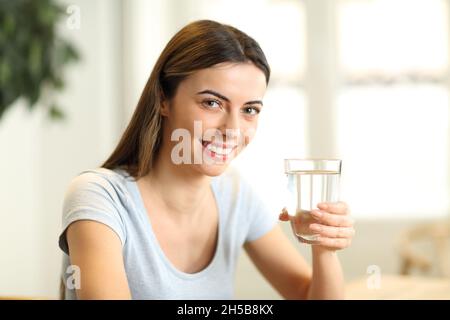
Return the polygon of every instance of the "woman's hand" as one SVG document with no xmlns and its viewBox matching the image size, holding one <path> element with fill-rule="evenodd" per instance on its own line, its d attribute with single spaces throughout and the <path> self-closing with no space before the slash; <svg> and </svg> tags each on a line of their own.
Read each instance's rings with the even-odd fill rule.
<svg viewBox="0 0 450 320">
<path fill-rule="evenodd" d="M 344 202 L 336 202 L 334 203 L 328 202 L 318 204 L 318 209 L 312 210 L 311 214 L 314 219 L 313 223 L 309 224 L 309 229 L 314 233 L 319 235 L 314 244 L 332 250 L 338 250 L 343 249 L 349 246 L 355 233 L 355 229 L 353 227 L 354 221 L 350 216 L 350 211 L 347 204 Z M 285 207 L 279 217 L 280 221 L 290 221 L 291 219 Z"/>
</svg>

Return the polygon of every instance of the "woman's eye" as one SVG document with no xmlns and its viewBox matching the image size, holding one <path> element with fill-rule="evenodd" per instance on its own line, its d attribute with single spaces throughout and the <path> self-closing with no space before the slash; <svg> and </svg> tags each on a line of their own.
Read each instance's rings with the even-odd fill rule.
<svg viewBox="0 0 450 320">
<path fill-rule="evenodd" d="M 256 115 L 260 113 L 260 109 L 256 107 L 247 107 L 243 109 L 244 113 L 251 115 Z"/>
<path fill-rule="evenodd" d="M 218 107 L 220 107 L 220 102 L 216 100 L 205 100 L 203 103 L 206 107 L 210 109 L 214 109 Z M 218 106 L 214 106 L 215 103 Z"/>
</svg>

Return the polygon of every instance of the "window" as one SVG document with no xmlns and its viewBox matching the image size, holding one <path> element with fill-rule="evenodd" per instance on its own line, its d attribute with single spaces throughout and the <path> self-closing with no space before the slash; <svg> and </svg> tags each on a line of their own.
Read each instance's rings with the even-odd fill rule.
<svg viewBox="0 0 450 320">
<path fill-rule="evenodd" d="M 340 0 L 337 9 L 339 56 L 339 67 L 343 82 L 337 97 L 338 126 L 338 146 L 343 159 L 343 197 L 351 204 L 356 215 L 367 217 L 433 217 L 448 214 L 449 176 L 449 109 L 447 77 L 448 73 L 448 13 L 447 2 L 442 0 L 370 0 L 360 1 Z"/>
</svg>

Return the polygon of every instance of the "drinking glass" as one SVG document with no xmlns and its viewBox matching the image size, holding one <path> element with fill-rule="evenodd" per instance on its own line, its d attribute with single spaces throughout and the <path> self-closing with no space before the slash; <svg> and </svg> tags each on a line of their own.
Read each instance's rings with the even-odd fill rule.
<svg viewBox="0 0 450 320">
<path fill-rule="evenodd" d="M 309 225 L 317 221 L 311 214 L 311 210 L 317 209 L 317 205 L 322 202 L 335 202 L 339 201 L 340 180 L 342 161 L 337 159 L 285 159 L 285 173 L 287 177 L 287 184 L 288 196 L 286 208 L 288 212 L 292 229 L 297 238 L 303 242 L 314 244 L 317 239 L 317 234 L 310 230 Z"/>
</svg>

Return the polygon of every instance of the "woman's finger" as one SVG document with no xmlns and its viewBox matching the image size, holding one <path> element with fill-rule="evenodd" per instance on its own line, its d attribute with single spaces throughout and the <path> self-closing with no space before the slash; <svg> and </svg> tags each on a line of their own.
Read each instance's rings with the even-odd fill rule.
<svg viewBox="0 0 450 320">
<path fill-rule="evenodd" d="M 328 202 L 320 203 L 316 206 L 320 209 L 331 213 L 343 215 L 347 215 L 350 214 L 348 205 L 344 202 L 340 201 L 338 202 Z"/>
<path fill-rule="evenodd" d="M 351 238 L 355 235 L 355 230 L 351 227 L 336 227 L 318 224 L 315 223 L 310 225 L 310 229 L 314 231 L 314 232 L 318 232 L 321 236 L 325 237 L 334 238 Z"/>
<path fill-rule="evenodd" d="M 335 250 L 343 249 L 349 247 L 351 244 L 351 238 L 331 238 L 319 236 L 316 240 L 315 244 Z"/>
<path fill-rule="evenodd" d="M 283 207 L 282 211 L 279 216 L 279 220 L 284 221 L 289 221 L 290 219 L 289 215 L 285 207 L 284 209 Z"/>
<path fill-rule="evenodd" d="M 342 227 L 352 227 L 354 222 L 352 218 L 347 215 L 343 215 L 333 214 L 320 210 L 312 210 L 311 213 L 313 217 L 314 217 L 323 224 L 325 224 L 329 226 Z"/>
</svg>

